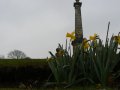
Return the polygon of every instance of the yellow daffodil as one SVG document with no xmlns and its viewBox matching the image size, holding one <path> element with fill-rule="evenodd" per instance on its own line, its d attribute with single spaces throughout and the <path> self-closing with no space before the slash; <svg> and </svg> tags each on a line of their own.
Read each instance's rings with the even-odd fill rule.
<svg viewBox="0 0 120 90">
<path fill-rule="evenodd" d="M 89 39 L 94 41 L 94 39 L 95 41 L 98 35 L 95 33 L 94 36 L 90 36 Z"/>
<path fill-rule="evenodd" d="M 87 39 L 85 37 L 83 40 L 83 44 L 87 43 Z"/>
<path fill-rule="evenodd" d="M 90 46 L 86 38 L 84 38 L 83 41 L 84 49 L 88 49 Z"/>
<path fill-rule="evenodd" d="M 88 43 L 84 45 L 84 49 L 88 49 L 90 45 Z"/>
<path fill-rule="evenodd" d="M 120 36 L 118 36 L 118 43 L 120 46 Z"/>
<path fill-rule="evenodd" d="M 70 39 L 70 41 L 75 40 L 75 32 L 71 32 L 73 33 L 67 33 L 66 36 L 67 37 L 71 38 Z"/>
<path fill-rule="evenodd" d="M 117 41 L 120 46 L 120 36 L 117 36 L 118 41 Z"/>
<path fill-rule="evenodd" d="M 115 41 L 116 42 L 120 45 L 120 36 L 115 36 L 113 37 Z"/>
</svg>

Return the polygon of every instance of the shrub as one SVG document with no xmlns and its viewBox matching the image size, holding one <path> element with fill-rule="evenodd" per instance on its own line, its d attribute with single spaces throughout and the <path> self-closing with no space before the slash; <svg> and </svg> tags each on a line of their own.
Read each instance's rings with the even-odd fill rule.
<svg viewBox="0 0 120 90">
<path fill-rule="evenodd" d="M 24 60 L 8 59 L 6 60 L 5 58 L 4 60 L 0 60 L 0 86 L 2 86 L 7 85 L 4 87 L 9 86 L 9 87 L 13 86 L 16 87 L 16 85 L 17 85 L 21 82 L 25 83 L 29 83 L 33 82 L 32 83 L 36 81 L 36 79 L 39 83 L 41 85 L 45 83 L 46 83 L 46 81 L 50 75 L 51 73 L 51 71 L 49 67 L 46 59 L 38 59 Z"/>
</svg>

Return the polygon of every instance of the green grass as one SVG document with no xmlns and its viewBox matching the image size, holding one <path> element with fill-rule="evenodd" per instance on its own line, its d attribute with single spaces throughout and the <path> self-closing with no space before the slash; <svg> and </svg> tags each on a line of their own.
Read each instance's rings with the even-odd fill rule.
<svg viewBox="0 0 120 90">
<path fill-rule="evenodd" d="M 47 65 L 48 65 L 47 62 L 47 60 L 45 59 L 31 59 L 25 60 L 27 59 L 20 59 L 22 60 L 18 59 L 20 60 L 14 59 L 2 59 L 4 60 L 0 60 L 0 68 L 5 67 L 17 67 L 15 68 L 21 67 L 32 66 L 38 68 L 36 67 L 41 67 L 41 68 Z"/>
</svg>

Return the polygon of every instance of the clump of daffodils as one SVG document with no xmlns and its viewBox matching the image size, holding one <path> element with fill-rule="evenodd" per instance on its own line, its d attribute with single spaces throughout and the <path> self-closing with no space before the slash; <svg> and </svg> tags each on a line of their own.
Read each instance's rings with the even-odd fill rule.
<svg viewBox="0 0 120 90">
<path fill-rule="evenodd" d="M 89 40 L 86 39 L 88 38 L 83 38 L 83 40 L 82 44 L 84 48 L 84 49 L 88 49 L 90 46 L 90 45 L 95 48 L 96 46 L 97 48 L 97 39 L 100 37 L 95 33 L 94 35 L 89 37 Z M 70 41 L 74 41 L 75 39 L 75 32 L 71 32 L 73 33 L 67 33 L 66 36 L 68 38 L 70 38 Z M 91 45 L 89 42 L 87 41 L 91 41 Z"/>
<path fill-rule="evenodd" d="M 115 75 L 118 75 L 118 72 L 120 69 L 115 72 L 113 70 L 117 65 L 118 62 L 120 62 L 120 56 L 120 52 L 118 53 L 117 54 L 118 46 L 119 44 L 120 46 L 120 33 L 116 36 L 112 36 L 112 38 L 108 39 L 108 33 L 106 36 L 106 40 L 105 45 L 99 37 L 99 35 L 95 33 L 95 34 L 91 36 L 88 39 L 83 37 L 80 43 L 78 43 L 79 39 L 76 37 L 75 32 L 70 32 L 72 33 L 67 33 L 65 37 L 70 38 L 70 43 L 68 47 L 67 40 L 66 41 L 66 45 L 65 50 L 62 45 L 59 44 L 58 48 L 56 49 L 56 53 L 54 54 L 51 53 L 53 52 L 48 52 L 51 54 L 52 58 L 49 58 L 48 61 L 49 61 L 48 63 L 50 67 L 55 78 L 56 82 L 61 83 L 67 83 L 68 85 L 68 87 L 70 83 L 76 84 L 77 81 L 84 82 L 80 80 L 85 79 L 85 82 L 89 82 L 89 83 L 94 84 L 96 83 L 96 88 L 99 89 L 104 88 L 105 86 L 110 84 L 113 83 L 114 79 L 113 73 Z M 71 53 L 71 44 L 73 47 L 73 53 Z M 117 77 L 119 76 L 115 76 Z"/>
</svg>

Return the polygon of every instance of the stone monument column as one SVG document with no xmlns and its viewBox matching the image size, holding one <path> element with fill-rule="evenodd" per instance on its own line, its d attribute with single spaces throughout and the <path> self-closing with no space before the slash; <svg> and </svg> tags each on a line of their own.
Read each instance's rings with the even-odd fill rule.
<svg viewBox="0 0 120 90">
<path fill-rule="evenodd" d="M 80 2 L 78 1 L 80 0 L 76 0 L 75 4 L 74 2 L 75 12 L 75 36 L 76 38 L 74 42 L 73 40 L 73 43 L 74 45 L 82 43 L 83 37 L 83 32 L 82 23 L 81 10 L 82 3 Z"/>
</svg>

